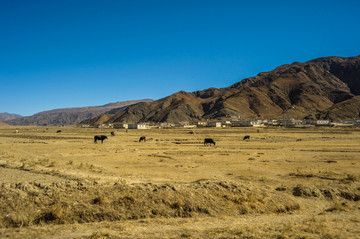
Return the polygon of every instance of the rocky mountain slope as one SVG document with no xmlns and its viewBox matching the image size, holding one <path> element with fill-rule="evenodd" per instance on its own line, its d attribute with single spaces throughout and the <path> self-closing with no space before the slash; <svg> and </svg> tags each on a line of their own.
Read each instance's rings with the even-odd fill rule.
<svg viewBox="0 0 360 239">
<path fill-rule="evenodd" d="M 141 100 L 127 101 L 105 104 L 107 105 L 97 106 L 82 107 L 72 108 L 67 108 L 57 109 L 41 112 L 28 117 L 24 117 L 5 121 L 5 123 L 12 125 L 70 125 L 79 123 L 85 120 L 91 119 L 111 110 L 116 109 L 119 111 L 124 107 L 135 104 L 141 102 L 148 102 L 153 100 L 147 99 Z"/>
<path fill-rule="evenodd" d="M 336 104 L 318 115 L 317 114 L 317 118 L 326 119 L 338 120 L 347 119 L 359 119 L 360 117 L 360 96 L 356 96 L 352 98 Z"/>
<path fill-rule="evenodd" d="M 263 72 L 254 77 L 247 78 L 226 88 L 211 88 L 194 92 L 187 92 L 181 91 L 167 97 L 151 102 L 144 102 L 131 106 L 107 119 L 106 123 L 123 122 L 172 122 L 189 121 L 203 119 L 215 119 L 233 117 L 241 119 L 270 119 L 286 117 L 298 119 L 323 117 L 331 119 L 354 118 L 359 118 L 359 113 L 353 107 L 354 103 L 359 108 L 359 101 L 355 96 L 360 95 L 360 56 L 354 57 L 324 57 L 301 63 L 297 62 L 281 66 L 269 72 Z M 342 103 L 348 105 L 345 113 Z"/>
<path fill-rule="evenodd" d="M 20 118 L 24 116 L 22 116 L 17 114 L 13 114 L 5 112 L 4 113 L 0 113 L 0 121 L 4 121 Z"/>
</svg>

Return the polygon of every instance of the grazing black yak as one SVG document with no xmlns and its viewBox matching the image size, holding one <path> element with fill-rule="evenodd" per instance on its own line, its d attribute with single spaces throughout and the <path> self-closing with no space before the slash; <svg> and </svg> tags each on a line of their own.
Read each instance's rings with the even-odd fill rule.
<svg viewBox="0 0 360 239">
<path fill-rule="evenodd" d="M 103 140 L 107 139 L 107 136 L 103 135 L 98 135 L 94 136 L 94 143 L 97 143 L 97 140 L 101 140 L 101 143 L 103 143 Z"/>
<path fill-rule="evenodd" d="M 247 136 L 244 136 L 243 140 L 250 140 L 250 136 L 249 135 L 245 135 Z"/>
<path fill-rule="evenodd" d="M 63 131 L 59 130 L 55 133 L 61 133 Z"/>
<path fill-rule="evenodd" d="M 205 138 L 204 141 L 204 145 L 210 144 L 210 147 L 212 143 L 215 147 L 215 141 L 213 139 L 209 138 Z"/>
<path fill-rule="evenodd" d="M 139 142 L 144 141 L 142 142 L 146 142 L 146 137 L 145 136 L 141 136 L 139 140 Z"/>
<path fill-rule="evenodd" d="M 115 136 L 115 132 L 113 130 L 111 133 L 112 136 Z"/>
</svg>

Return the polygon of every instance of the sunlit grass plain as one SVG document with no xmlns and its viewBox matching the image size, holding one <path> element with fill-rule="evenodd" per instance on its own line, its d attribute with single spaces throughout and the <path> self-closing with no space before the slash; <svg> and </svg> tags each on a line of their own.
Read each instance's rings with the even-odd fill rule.
<svg viewBox="0 0 360 239">
<path fill-rule="evenodd" d="M 5 127 L 0 127 L 0 237 L 23 238 L 41 237 L 46 238 L 265 238 L 360 238 L 360 128 L 320 128 L 298 129 L 270 128 L 201 128 L 190 131 L 186 129 L 123 130 L 68 127 Z M 93 137 L 100 134 L 109 136 L 103 143 L 94 144 Z M 214 138 L 216 146 L 203 145 L 204 138 Z M 147 137 L 147 142 L 138 142 L 141 135 Z M 243 141 L 244 135 L 250 135 L 250 140 Z M 115 137 L 109 134 L 115 130 Z"/>
</svg>

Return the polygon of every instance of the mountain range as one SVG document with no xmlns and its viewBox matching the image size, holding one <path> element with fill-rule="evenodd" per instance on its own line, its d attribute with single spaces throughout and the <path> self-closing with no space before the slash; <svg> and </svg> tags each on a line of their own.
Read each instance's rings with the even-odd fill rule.
<svg viewBox="0 0 360 239">
<path fill-rule="evenodd" d="M 281 118 L 308 119 L 326 119 L 335 120 L 360 118 L 360 56 L 350 57 L 343 57 L 334 56 L 319 58 L 302 63 L 296 62 L 280 66 L 271 71 L 260 73 L 256 76 L 244 79 L 230 86 L 223 88 L 213 88 L 192 92 L 180 91 L 171 95 L 155 101 L 147 100 L 120 102 L 99 106 L 76 108 L 60 109 L 41 112 L 32 116 L 4 121 L 8 124 L 25 125 L 33 124 L 38 125 L 70 124 L 85 123 L 93 124 L 100 123 L 126 123 L 149 122 L 172 122 L 223 119 L 238 119 L 242 120 L 257 119 L 277 119 Z"/>
<path fill-rule="evenodd" d="M 4 121 L 11 120 L 23 117 L 23 116 L 17 114 L 13 114 L 4 112 L 5 113 L 0 113 L 0 121 Z"/>
<path fill-rule="evenodd" d="M 143 99 L 141 100 L 125 101 L 106 104 L 101 106 L 75 107 L 77 108 L 63 108 L 40 112 L 35 114 L 31 116 L 18 118 L 9 120 L 3 120 L 6 124 L 13 125 L 39 125 L 43 126 L 52 125 L 70 125 L 77 124 L 85 120 L 91 119 L 111 110 L 115 109 L 115 112 L 118 112 L 124 109 L 128 106 L 141 102 L 146 102 L 153 101 L 150 99 Z"/>
<path fill-rule="evenodd" d="M 280 66 L 271 71 L 259 73 L 257 76 L 244 79 L 228 87 L 222 88 L 213 88 L 192 92 L 181 91 L 156 101 L 139 103 L 131 106 L 124 110 L 110 117 L 106 117 L 104 123 L 129 122 L 174 122 L 232 118 L 247 120 L 252 119 L 278 119 L 284 117 L 298 119 L 329 119 L 333 120 L 346 119 L 358 119 L 360 115 L 360 56 L 352 57 L 338 57 L 334 56 L 315 59 L 303 63 L 297 62 Z"/>
</svg>

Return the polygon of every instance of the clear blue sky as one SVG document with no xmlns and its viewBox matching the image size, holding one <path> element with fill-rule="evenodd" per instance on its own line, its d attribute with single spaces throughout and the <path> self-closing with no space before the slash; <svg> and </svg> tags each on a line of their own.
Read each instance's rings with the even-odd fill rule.
<svg viewBox="0 0 360 239">
<path fill-rule="evenodd" d="M 214 87 L 226 87 L 247 77 L 253 76 L 263 71 L 269 71 L 280 65 L 297 61 L 302 62 L 325 56 L 354 56 L 360 54 L 360 1 L 305 0 L 299 1 L 185 0 L 126 0 L 100 0 L 96 1 L 64 0 L 45 1 L 35 0 L 0 0 L 0 112 L 17 113 L 26 116 L 42 111 L 58 108 L 100 105 L 112 102 L 147 98 L 158 99 L 182 90 L 193 91 Z"/>
</svg>

